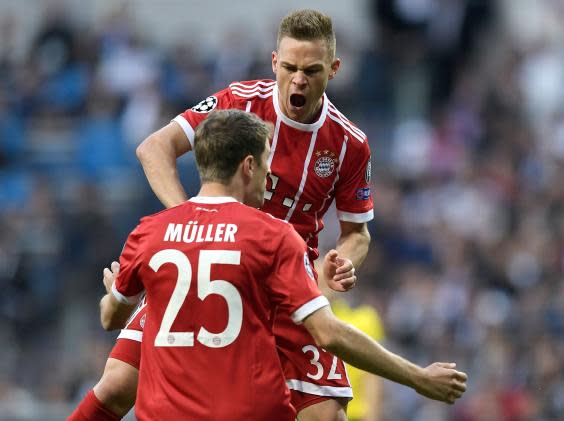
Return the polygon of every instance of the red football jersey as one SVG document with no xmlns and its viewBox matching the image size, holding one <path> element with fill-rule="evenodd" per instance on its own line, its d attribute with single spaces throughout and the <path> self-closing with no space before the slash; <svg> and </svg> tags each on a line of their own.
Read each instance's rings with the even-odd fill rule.
<svg viewBox="0 0 564 421">
<path fill-rule="evenodd" d="M 306 244 L 289 224 L 228 198 L 195 197 L 181 205 L 144 218 L 128 238 L 120 259 L 120 271 L 113 288 L 114 295 L 122 302 L 133 302 L 145 291 L 149 304 L 144 325 L 136 414 L 139 419 L 262 419 L 293 420 L 295 416 L 272 334 L 272 315 L 275 308 L 288 312 L 296 324 L 328 303 L 318 289 L 308 257 Z"/>
<path fill-rule="evenodd" d="M 323 227 L 322 217 L 335 198 L 339 220 L 362 223 L 370 221 L 373 217 L 373 203 L 370 188 L 370 150 L 366 135 L 338 111 L 324 93 L 322 108 L 318 120 L 311 124 L 298 123 L 285 116 L 279 108 L 277 84 L 268 79 L 233 83 L 227 88 L 207 98 L 173 119 L 181 125 L 193 148 L 194 132 L 199 123 L 214 109 L 241 109 L 255 113 L 264 120 L 274 123 L 275 130 L 271 143 L 270 165 L 272 173 L 269 179 L 262 210 L 291 223 L 314 251 L 312 258 L 317 258 L 317 234 Z"/>
</svg>

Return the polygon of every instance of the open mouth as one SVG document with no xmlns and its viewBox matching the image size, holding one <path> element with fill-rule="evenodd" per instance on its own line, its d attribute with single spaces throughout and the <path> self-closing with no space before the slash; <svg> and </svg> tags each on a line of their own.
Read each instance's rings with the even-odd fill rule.
<svg viewBox="0 0 564 421">
<path fill-rule="evenodd" d="M 306 97 L 304 95 L 300 94 L 291 94 L 290 99 L 290 103 L 293 107 L 297 108 L 301 108 L 305 105 L 306 101 Z"/>
</svg>

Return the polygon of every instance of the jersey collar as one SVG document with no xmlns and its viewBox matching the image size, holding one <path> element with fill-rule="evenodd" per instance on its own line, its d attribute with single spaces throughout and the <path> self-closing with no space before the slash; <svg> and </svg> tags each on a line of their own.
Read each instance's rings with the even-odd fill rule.
<svg viewBox="0 0 564 421">
<path fill-rule="evenodd" d="M 225 203 L 238 202 L 235 198 L 226 196 L 225 197 L 215 196 L 197 196 L 190 198 L 188 201 L 201 204 L 218 204 Z"/>
<path fill-rule="evenodd" d="M 293 120 L 288 117 L 281 111 L 278 98 L 279 96 L 278 88 L 277 84 L 275 84 L 272 97 L 273 103 L 274 108 L 278 118 L 279 118 L 286 124 L 299 130 L 306 131 L 316 131 L 324 124 L 327 114 L 329 100 L 324 92 L 323 96 L 323 100 L 321 113 L 319 119 L 313 123 L 309 124 L 301 123 Z"/>
</svg>

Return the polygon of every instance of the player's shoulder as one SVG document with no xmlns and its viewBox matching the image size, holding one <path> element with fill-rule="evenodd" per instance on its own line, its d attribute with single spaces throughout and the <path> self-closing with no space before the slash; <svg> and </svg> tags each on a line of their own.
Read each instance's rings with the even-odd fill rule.
<svg viewBox="0 0 564 421">
<path fill-rule="evenodd" d="M 368 142 L 366 134 L 354 123 L 350 120 L 341 112 L 337 108 L 332 102 L 328 100 L 327 115 L 328 123 L 332 125 L 332 129 L 340 132 L 354 142 L 352 143 L 364 144 Z"/>
<path fill-rule="evenodd" d="M 267 236 L 274 238 L 283 235 L 294 235 L 301 239 L 291 224 L 284 220 L 278 218 L 264 211 L 241 204 L 242 207 L 246 209 L 247 216 L 252 221 L 257 233 L 260 231 Z"/>
<path fill-rule="evenodd" d="M 255 99 L 263 99 L 271 97 L 276 83 L 275 81 L 268 79 L 259 79 L 255 80 L 232 82 L 227 88 L 232 95 L 236 98 L 248 100 Z"/>
<path fill-rule="evenodd" d="M 285 227 L 292 226 L 284 220 L 275 217 L 270 214 L 258 209 L 241 204 L 242 209 L 244 209 L 248 214 L 249 218 L 255 219 L 258 224 L 264 224 L 265 226 L 272 227 L 272 229 L 285 229 Z"/>
</svg>

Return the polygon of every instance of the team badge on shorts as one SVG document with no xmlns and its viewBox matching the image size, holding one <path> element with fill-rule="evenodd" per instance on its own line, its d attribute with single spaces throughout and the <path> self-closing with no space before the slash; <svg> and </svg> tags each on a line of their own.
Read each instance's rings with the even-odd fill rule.
<svg viewBox="0 0 564 421">
<path fill-rule="evenodd" d="M 304 254 L 304 265 L 307 273 L 311 279 L 315 281 L 315 279 L 312 267 L 311 268 L 311 263 L 308 254 L 307 250 Z"/>
<path fill-rule="evenodd" d="M 217 98 L 214 96 L 210 96 L 205 99 L 198 103 L 198 104 L 191 108 L 192 111 L 200 113 L 207 113 L 214 109 L 217 105 Z"/>
<path fill-rule="evenodd" d="M 338 161 L 335 157 L 334 153 L 328 150 L 322 151 L 316 151 L 315 154 L 317 158 L 314 164 L 314 171 L 317 176 L 321 178 L 326 178 L 333 174 L 335 168 Z"/>
</svg>

